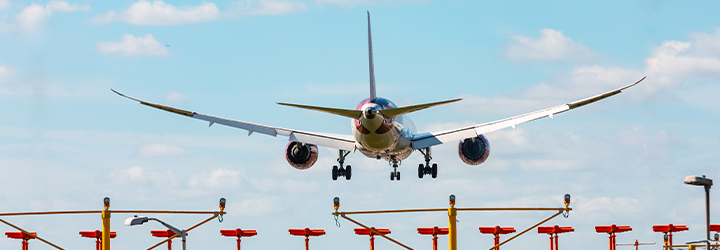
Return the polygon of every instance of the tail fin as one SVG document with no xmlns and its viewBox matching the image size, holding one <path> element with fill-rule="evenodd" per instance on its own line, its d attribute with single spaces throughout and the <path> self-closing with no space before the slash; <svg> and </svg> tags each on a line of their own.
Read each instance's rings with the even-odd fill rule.
<svg viewBox="0 0 720 250">
<path fill-rule="evenodd" d="M 372 42 L 371 33 L 370 16 L 369 11 L 367 11 L 368 19 L 368 36 L 369 58 L 369 66 L 370 88 L 370 100 L 373 101 L 377 99 L 376 93 L 375 82 L 374 66 L 373 57 Z"/>
<path fill-rule="evenodd" d="M 454 102 L 462 100 L 461 98 L 451 100 L 429 103 L 397 108 L 380 110 L 379 112 L 386 118 L 392 118 L 401 115 L 435 106 Z M 358 110 L 341 109 L 335 108 L 321 107 L 305 105 L 282 103 L 278 103 L 276 104 L 287 106 L 318 111 L 329 113 L 346 117 L 354 119 L 359 119 L 362 115 L 362 111 Z"/>
</svg>

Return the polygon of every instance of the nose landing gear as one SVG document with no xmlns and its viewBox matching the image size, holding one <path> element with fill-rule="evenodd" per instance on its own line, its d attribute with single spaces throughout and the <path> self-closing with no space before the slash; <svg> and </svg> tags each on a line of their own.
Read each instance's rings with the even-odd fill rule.
<svg viewBox="0 0 720 250">
<path fill-rule="evenodd" d="M 339 164 L 339 169 L 338 166 L 333 166 L 332 171 L 332 180 L 337 180 L 338 176 L 344 176 L 346 180 L 350 180 L 351 178 L 352 173 L 352 169 L 350 165 L 343 167 L 344 162 L 345 158 L 350 152 L 350 151 L 339 150 L 339 157 L 337 160 Z"/>
<path fill-rule="evenodd" d="M 438 164 L 434 163 L 430 167 L 430 162 L 432 158 L 430 154 L 430 148 L 426 148 L 424 149 L 419 149 L 419 150 L 423 155 L 425 159 L 425 164 L 419 164 L 418 171 L 418 176 L 421 180 L 425 175 L 431 175 L 432 179 L 437 177 L 437 165 Z"/>
<path fill-rule="evenodd" d="M 400 178 L 400 172 L 397 171 L 398 163 L 396 162 L 393 163 L 393 167 L 394 169 L 392 173 L 391 171 L 390 177 L 391 181 L 394 181 L 396 178 L 399 182 Z"/>
</svg>

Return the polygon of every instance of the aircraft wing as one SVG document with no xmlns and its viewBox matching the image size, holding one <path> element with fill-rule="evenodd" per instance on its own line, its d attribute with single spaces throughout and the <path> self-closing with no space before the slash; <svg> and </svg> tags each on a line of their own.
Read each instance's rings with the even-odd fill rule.
<svg viewBox="0 0 720 250">
<path fill-rule="evenodd" d="M 289 141 L 294 141 L 349 151 L 355 151 L 355 140 L 353 136 L 310 132 L 269 126 L 212 116 L 162 105 L 147 102 L 127 96 L 111 89 L 115 93 L 126 98 L 140 102 L 141 104 L 156 108 L 181 115 L 209 122 L 209 125 L 218 124 L 242 129 L 248 131 L 248 136 L 254 133 L 259 133 L 276 137 L 279 135 L 289 137 Z"/>
<path fill-rule="evenodd" d="M 456 142 L 463 139 L 472 137 L 509 127 L 515 128 L 516 125 L 549 116 L 553 119 L 553 115 L 557 114 L 586 105 L 606 98 L 620 93 L 624 90 L 633 86 L 646 79 L 644 77 L 636 82 L 620 88 L 580 100 L 545 109 L 491 122 L 471 126 L 457 129 L 435 132 L 424 133 L 418 134 L 413 137 L 412 144 L 413 149 L 420 149 L 449 142 Z"/>
</svg>

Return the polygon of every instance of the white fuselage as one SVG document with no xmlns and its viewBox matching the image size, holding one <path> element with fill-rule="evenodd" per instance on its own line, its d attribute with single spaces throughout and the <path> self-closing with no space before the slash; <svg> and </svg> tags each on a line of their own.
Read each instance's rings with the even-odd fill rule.
<svg viewBox="0 0 720 250">
<path fill-rule="evenodd" d="M 409 156 L 412 152 L 411 138 L 416 133 L 416 129 L 413 123 L 406 115 L 402 115 L 392 118 L 387 119 L 381 115 L 381 110 L 385 109 L 396 108 L 395 104 L 384 98 L 378 98 L 374 100 L 367 99 L 360 103 L 356 109 L 363 111 L 363 116 L 358 119 L 352 119 L 352 131 L 357 143 L 357 149 L 366 156 L 372 158 L 383 158 L 394 163 L 403 160 Z"/>
</svg>

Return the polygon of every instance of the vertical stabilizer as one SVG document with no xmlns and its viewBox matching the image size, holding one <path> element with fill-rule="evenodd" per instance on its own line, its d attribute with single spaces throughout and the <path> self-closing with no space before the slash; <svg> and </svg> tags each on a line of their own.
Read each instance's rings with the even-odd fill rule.
<svg viewBox="0 0 720 250">
<path fill-rule="evenodd" d="M 373 57 L 372 42 L 371 33 L 370 16 L 369 11 L 367 12 L 368 18 L 368 36 L 369 58 L 369 66 L 370 88 L 370 99 L 374 101 L 375 100 L 377 99 L 376 93 L 375 82 L 374 66 Z"/>
</svg>

